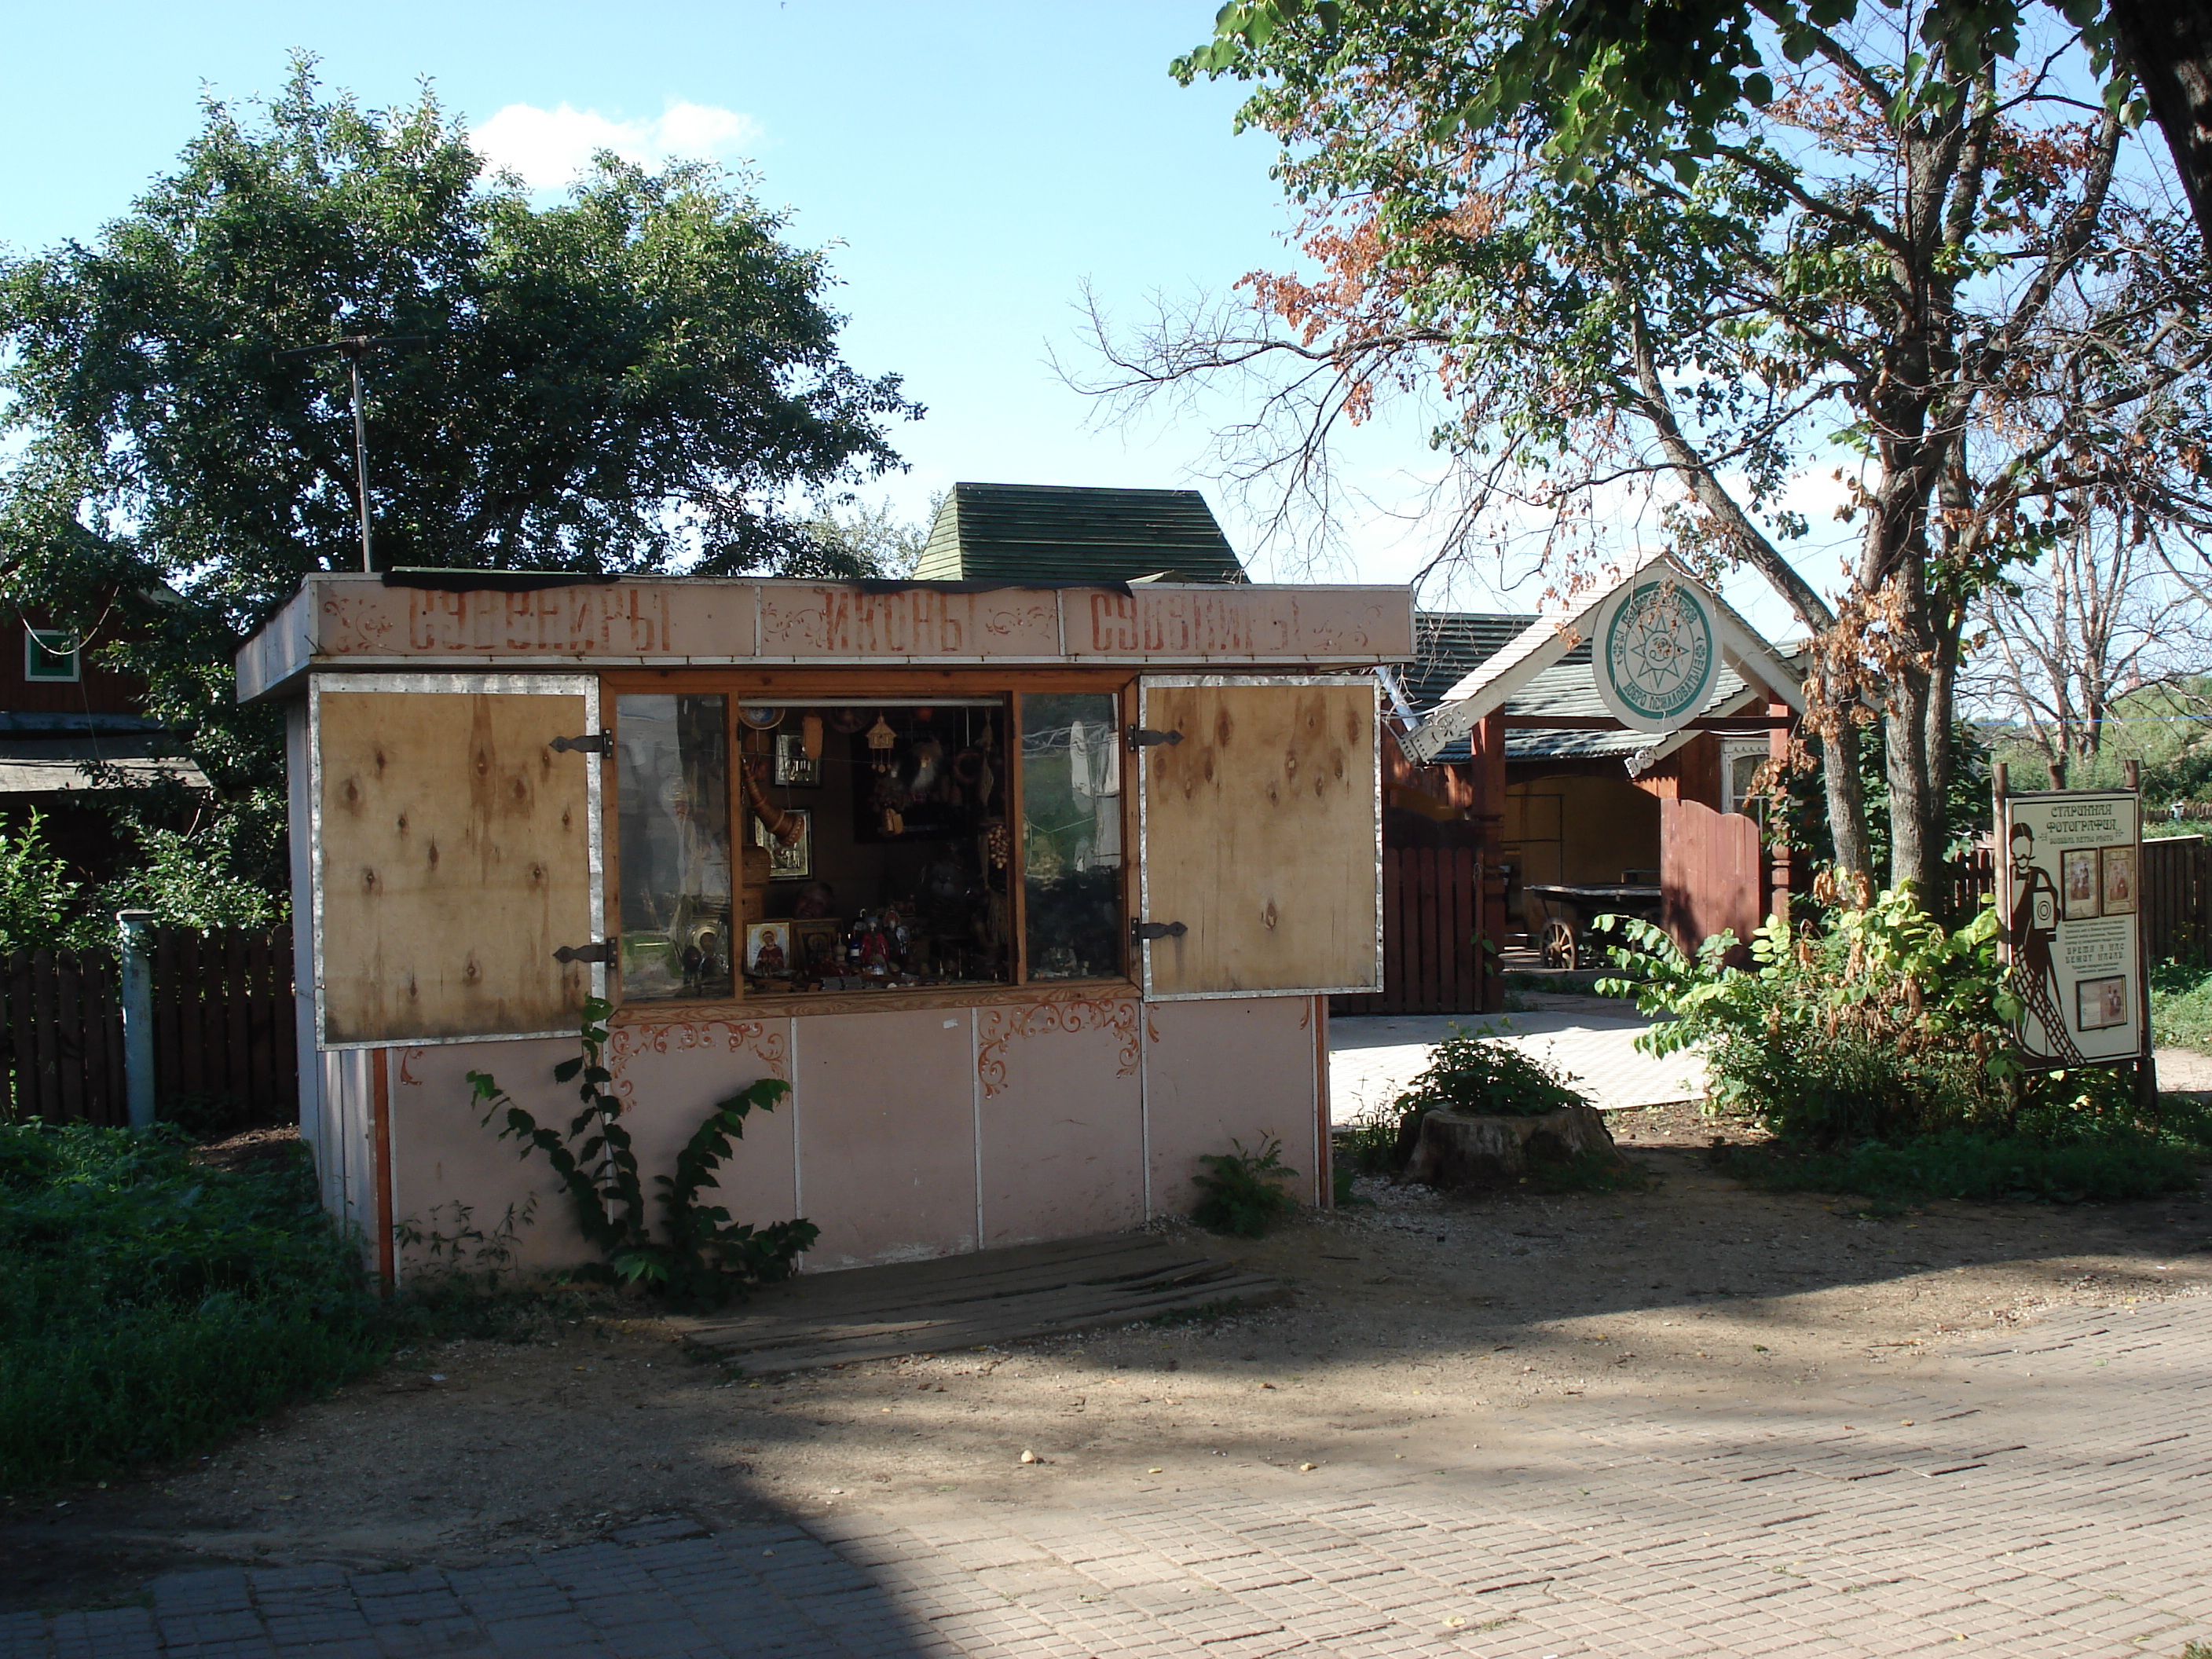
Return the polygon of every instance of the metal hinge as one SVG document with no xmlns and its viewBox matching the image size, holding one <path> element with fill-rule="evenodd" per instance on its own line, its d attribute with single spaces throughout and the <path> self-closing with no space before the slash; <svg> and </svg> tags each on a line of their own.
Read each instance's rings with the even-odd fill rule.
<svg viewBox="0 0 2212 1659">
<path fill-rule="evenodd" d="M 1137 921 L 1131 923 L 1132 938 L 1139 943 L 1169 938 L 1179 939 L 1186 935 L 1188 930 L 1187 925 L 1178 921 L 1166 923 Z"/>
<path fill-rule="evenodd" d="M 1150 746 L 1179 744 L 1183 739 L 1183 734 L 1178 731 L 1164 732 L 1133 726 L 1127 728 L 1127 737 L 1129 748 L 1133 750 Z"/>
<path fill-rule="evenodd" d="M 596 963 L 612 965 L 616 959 L 616 941 L 611 938 L 582 946 L 564 945 L 552 952 L 556 960 L 564 964 L 578 963 Z"/>
<path fill-rule="evenodd" d="M 556 737 L 548 746 L 556 752 L 572 752 L 605 755 L 613 752 L 611 735 L 605 732 L 577 737 Z"/>
</svg>

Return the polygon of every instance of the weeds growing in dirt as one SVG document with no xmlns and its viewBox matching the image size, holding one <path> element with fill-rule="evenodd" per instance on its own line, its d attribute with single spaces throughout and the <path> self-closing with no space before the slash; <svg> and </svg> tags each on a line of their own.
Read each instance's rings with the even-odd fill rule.
<svg viewBox="0 0 2212 1659">
<path fill-rule="evenodd" d="M 770 1110 L 790 1092 L 789 1084 L 768 1078 L 717 1103 L 677 1157 L 674 1176 L 657 1176 L 665 1237 L 654 1237 L 632 1139 L 620 1121 L 624 1103 L 604 1086 L 613 1080 L 603 1060 L 611 1004 L 592 998 L 584 1006 L 580 1054 L 554 1067 L 556 1083 L 577 1082 L 582 1107 L 564 1133 L 541 1125 L 485 1072 L 467 1073 L 486 1125 L 502 1116 L 500 1137 L 521 1140 L 525 1158 L 533 1150 L 544 1155 L 571 1197 L 578 1228 L 603 1259 L 572 1273 L 576 1279 L 644 1286 L 683 1309 L 721 1306 L 750 1285 L 783 1279 L 818 1236 L 818 1228 L 800 1218 L 760 1227 L 733 1222 L 726 1208 L 702 1202 L 701 1194 L 743 1133 L 744 1120 L 752 1110 Z"/>
<path fill-rule="evenodd" d="M 2168 961 L 2154 969 L 2150 975 L 2153 1026 L 2157 1043 L 2212 1053 L 2212 968 Z"/>
<path fill-rule="evenodd" d="M 1255 1152 L 1232 1139 L 1231 1153 L 1200 1155 L 1201 1171 L 1193 1181 L 1200 1195 L 1191 1218 L 1198 1224 L 1215 1232 L 1254 1238 L 1261 1237 L 1274 1221 L 1295 1210 L 1297 1202 L 1282 1184 L 1298 1174 L 1281 1161 L 1279 1139 L 1270 1134 Z"/>
<path fill-rule="evenodd" d="M 1350 1124 L 1334 1129 L 1332 1138 L 1333 1162 L 1340 1178 L 1350 1173 L 1371 1176 L 1394 1174 L 1399 1166 L 1398 1149 L 1402 1114 L 1392 1107 L 1377 1104 L 1366 1107 Z"/>
<path fill-rule="evenodd" d="M 0 1127 L 0 1490 L 28 1491 L 193 1453 L 282 1405 L 322 1392 L 378 1364 L 388 1350 L 389 1329 L 361 1267 L 358 1249 L 325 1216 L 304 1149 L 285 1164 L 237 1174 L 194 1164 L 190 1140 L 176 1131 L 26 1124 Z"/>
<path fill-rule="evenodd" d="M 1738 1149 L 1723 1160 L 1730 1172 L 1771 1189 L 1855 1193 L 1892 1203 L 1914 1199 L 2037 1200 L 2064 1202 L 2134 1200 L 2195 1187 L 2197 1176 L 2191 1153 L 2168 1138 L 2129 1133 L 2054 1145 L 2042 1139 L 1954 1132 L 1893 1145 L 1870 1140 L 1843 1152 L 1793 1152 L 1785 1146 Z"/>
<path fill-rule="evenodd" d="M 1585 1149 L 1565 1162 L 1532 1162 L 1521 1182 L 1532 1191 L 1546 1194 L 1643 1191 L 1655 1183 L 1649 1171 L 1622 1157 Z"/>
</svg>

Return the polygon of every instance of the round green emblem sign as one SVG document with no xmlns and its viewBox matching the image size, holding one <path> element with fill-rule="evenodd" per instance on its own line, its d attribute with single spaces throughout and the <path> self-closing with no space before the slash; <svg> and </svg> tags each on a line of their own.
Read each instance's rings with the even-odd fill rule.
<svg viewBox="0 0 2212 1659">
<path fill-rule="evenodd" d="M 1699 591 L 1678 578 L 1663 576 L 1635 582 L 1615 592 L 1600 605 L 1595 619 L 1593 665 L 1597 690 L 1607 707 L 1630 728 L 1653 733 L 1673 732 L 1699 714 L 1711 697 L 1719 665 L 1716 629 L 1710 606 Z"/>
</svg>

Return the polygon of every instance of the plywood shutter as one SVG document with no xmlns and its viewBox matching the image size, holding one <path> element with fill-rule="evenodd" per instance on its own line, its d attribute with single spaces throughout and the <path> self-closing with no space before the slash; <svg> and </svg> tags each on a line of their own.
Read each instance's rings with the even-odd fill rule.
<svg viewBox="0 0 2212 1659">
<path fill-rule="evenodd" d="M 1139 748 L 1140 921 L 1184 927 L 1181 935 L 1151 939 L 1142 946 L 1145 992 L 1155 998 L 1371 990 L 1380 988 L 1379 767 L 1376 688 L 1371 680 L 1271 680 L 1253 677 L 1146 677 L 1139 684 L 1139 733 L 1180 733 L 1179 742 L 1146 742 Z"/>
<path fill-rule="evenodd" d="M 317 973 L 322 1043 L 327 1047 L 550 1034 L 574 1030 L 584 1000 L 605 979 L 590 963 L 556 961 L 555 951 L 597 940 L 596 755 L 552 750 L 556 737 L 579 738 L 596 728 L 595 684 L 547 677 L 376 677 L 315 687 L 312 714 L 317 767 Z"/>
</svg>

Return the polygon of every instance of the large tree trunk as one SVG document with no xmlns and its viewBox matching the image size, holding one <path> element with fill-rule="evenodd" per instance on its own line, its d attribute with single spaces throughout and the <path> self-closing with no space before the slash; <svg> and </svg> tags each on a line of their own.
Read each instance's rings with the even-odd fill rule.
<svg viewBox="0 0 2212 1659">
<path fill-rule="evenodd" d="M 2108 15 L 2125 60 L 2143 89 L 2151 112 L 2164 134 L 2202 236 L 2212 246 L 2212 6 L 2204 0 L 2109 0 Z"/>
<path fill-rule="evenodd" d="M 1925 903 L 1931 901 L 1942 851 L 1942 796 L 1934 779 L 1927 738 L 1931 690 L 1928 675 L 1916 671 L 1896 675 L 1889 683 L 1884 726 L 1891 841 L 1889 884 L 1894 890 L 1912 883 Z"/>
<path fill-rule="evenodd" d="M 1861 767 L 1861 727 L 1844 717 L 1823 738 L 1822 776 L 1837 874 L 1849 880 L 1873 882 L 1872 854 Z"/>
</svg>

